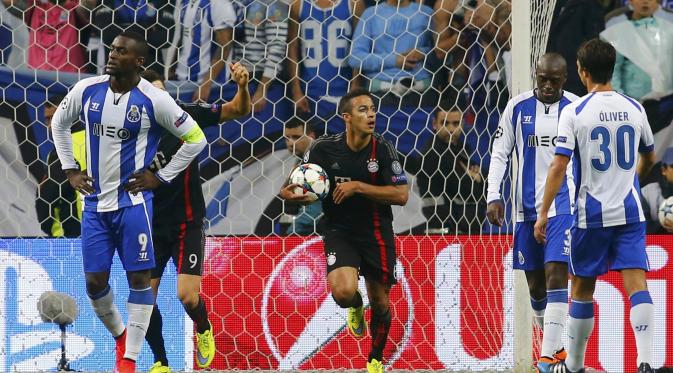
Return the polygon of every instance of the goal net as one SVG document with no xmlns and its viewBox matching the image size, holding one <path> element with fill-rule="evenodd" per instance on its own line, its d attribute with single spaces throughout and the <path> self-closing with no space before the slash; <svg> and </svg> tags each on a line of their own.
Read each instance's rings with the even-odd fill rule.
<svg viewBox="0 0 673 373">
<path fill-rule="evenodd" d="M 519 286 L 512 268 L 511 235 L 513 229 L 510 178 L 501 187 L 506 209 L 503 227 L 491 226 L 486 219 L 485 187 L 492 143 L 503 108 L 512 96 L 531 87 L 533 64 L 544 52 L 555 0 L 437 0 L 430 4 L 340 0 L 332 1 L 235 0 L 189 1 L 72 0 L 60 1 L 42 0 L 27 8 L 24 2 L 5 2 L 0 31 L 0 122 L 0 195 L 0 279 L 0 371 L 33 371 L 55 368 L 61 353 L 59 327 L 42 322 L 35 304 L 43 292 L 53 290 L 67 293 L 76 299 L 80 315 L 67 329 L 66 352 L 72 368 L 82 371 L 112 370 L 115 344 L 95 315 L 87 299 L 81 263 L 78 204 L 58 171 L 47 119 L 72 85 L 84 77 L 102 73 L 113 36 L 126 29 L 144 34 L 151 46 L 146 66 L 165 77 L 168 93 L 182 102 L 231 102 L 238 92 L 225 67 L 218 76 L 214 61 L 220 50 L 227 62 L 241 62 L 250 72 L 253 113 L 219 123 L 202 123 L 209 145 L 199 157 L 206 234 L 202 292 L 214 329 L 217 353 L 211 368 L 218 370 L 363 369 L 369 350 L 371 338 L 355 339 L 346 331 L 346 311 L 338 307 L 327 290 L 320 207 L 300 208 L 281 201 L 276 195 L 292 169 L 301 162 L 301 151 L 314 137 L 342 132 L 345 127 L 335 108 L 340 96 L 356 84 L 372 91 L 377 98 L 376 131 L 392 142 L 400 156 L 411 192 L 407 206 L 393 208 L 398 258 L 395 272 L 398 283 L 391 290 L 392 327 L 383 358 L 389 368 L 406 370 L 505 371 L 530 363 L 535 350 L 526 284 Z M 177 299 L 176 272 L 170 263 L 162 279 L 159 299 L 169 363 L 175 371 L 194 369 L 194 326 Z M 587 360 L 592 366 L 618 368 L 636 360 L 604 339 L 611 333 L 592 339 Z M 128 289 L 121 265 L 115 260 L 110 282 L 123 313 Z M 598 287 L 601 305 L 622 304 L 617 279 L 609 278 Z M 624 335 L 624 309 L 606 306 L 597 319 L 601 327 L 616 323 Z M 654 270 L 653 296 L 666 293 L 665 259 Z M 153 364 L 152 354 L 145 345 L 137 369 L 146 370 Z M 673 242 L 659 244 L 656 254 L 663 257 Z M 325 172 L 338 174 L 339 164 Z"/>
</svg>

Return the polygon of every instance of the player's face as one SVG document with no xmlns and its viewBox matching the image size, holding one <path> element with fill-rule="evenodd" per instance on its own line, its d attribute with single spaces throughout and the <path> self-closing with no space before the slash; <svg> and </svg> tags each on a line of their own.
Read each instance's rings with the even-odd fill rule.
<svg viewBox="0 0 673 373">
<path fill-rule="evenodd" d="M 638 19 L 643 18 L 650 17 L 656 11 L 658 4 L 658 0 L 630 0 L 631 5 L 634 11 L 634 18 Z"/>
<path fill-rule="evenodd" d="M 462 134 L 462 113 L 459 111 L 438 111 L 433 122 L 433 128 L 436 133 L 436 136 L 441 140 L 446 143 L 454 142 L 455 143 L 459 141 Z"/>
<path fill-rule="evenodd" d="M 673 165 L 662 165 L 661 170 L 662 174 L 668 183 L 669 183 L 673 184 Z"/>
<path fill-rule="evenodd" d="M 160 80 L 156 80 L 150 83 L 152 84 L 152 85 L 162 90 L 165 90 L 165 86 L 163 82 Z"/>
<path fill-rule="evenodd" d="M 536 72 L 536 79 L 538 94 L 538 99 L 545 103 L 554 103 L 560 100 L 563 86 L 566 80 L 566 71 L 558 66 L 544 66 L 538 68 Z"/>
<path fill-rule="evenodd" d="M 305 134 L 303 126 L 292 128 L 285 128 L 284 133 L 284 137 L 287 148 L 291 152 L 298 157 L 302 157 L 303 155 L 311 144 L 314 138 Z"/>
<path fill-rule="evenodd" d="M 105 70 L 106 73 L 113 76 L 126 75 L 137 72 L 144 62 L 144 58 L 138 56 L 135 52 L 135 40 L 121 36 L 117 36 L 112 42 L 108 61 Z"/>
<path fill-rule="evenodd" d="M 369 96 L 363 95 L 351 99 L 352 108 L 351 108 L 350 112 L 344 113 L 344 120 L 356 133 L 365 134 L 373 134 L 374 132 L 376 121 L 376 108 L 372 100 Z"/>
</svg>

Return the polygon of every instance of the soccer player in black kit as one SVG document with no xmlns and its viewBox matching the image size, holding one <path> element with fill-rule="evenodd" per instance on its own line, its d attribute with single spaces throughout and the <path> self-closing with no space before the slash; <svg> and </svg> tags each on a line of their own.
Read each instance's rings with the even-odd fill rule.
<svg viewBox="0 0 673 373">
<path fill-rule="evenodd" d="M 151 284 L 156 297 L 162 274 L 171 257 L 178 273 L 177 294 L 187 313 L 196 325 L 197 336 L 196 363 L 199 368 L 207 368 L 211 363 L 215 354 L 215 344 L 212 328 L 204 302 L 199 295 L 204 254 L 204 230 L 205 206 L 197 159 L 170 184 L 163 185 L 154 192 L 153 236 L 156 266 L 152 271 Z M 235 96 L 230 102 L 223 104 L 187 103 L 177 103 L 203 127 L 214 126 L 224 121 L 242 117 L 251 111 L 250 96 L 248 89 L 249 73 L 239 62 L 230 66 L 232 79 L 237 83 L 238 90 Z M 170 373 L 162 332 L 162 318 L 159 310 L 155 303 L 146 337 L 155 357 L 155 363 L 149 373 Z M 156 171 L 168 162 L 180 146 L 178 139 L 166 134 L 161 137 L 159 148 L 151 169 Z M 159 88 L 165 89 L 162 77 L 152 70 L 145 70 L 143 77 Z"/>
<path fill-rule="evenodd" d="M 317 164 L 325 170 L 333 187 L 323 202 L 325 229 L 324 242 L 327 265 L 327 279 L 334 299 L 339 306 L 348 309 L 348 328 L 355 337 L 363 337 L 366 329 L 362 296 L 358 290 L 358 276 L 364 276 L 372 313 L 370 328 L 372 348 L 368 358 L 367 367 L 369 373 L 383 373 L 383 353 L 391 323 L 391 315 L 389 307 L 389 294 L 391 286 L 395 284 L 396 250 L 392 222 L 393 217 L 390 205 L 405 205 L 408 199 L 407 179 L 393 145 L 375 132 L 376 109 L 371 94 L 365 90 L 359 89 L 347 93 L 339 102 L 338 109 L 346 127 L 346 132 L 336 135 L 323 136 L 316 140 L 304 155 L 303 162 Z M 304 204 L 311 203 L 305 195 L 295 194 L 296 183 L 281 188 L 280 196 L 287 201 Z"/>
</svg>

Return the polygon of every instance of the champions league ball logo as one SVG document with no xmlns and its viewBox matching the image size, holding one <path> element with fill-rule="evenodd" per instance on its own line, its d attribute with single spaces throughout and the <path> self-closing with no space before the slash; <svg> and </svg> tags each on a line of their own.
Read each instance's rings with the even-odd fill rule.
<svg viewBox="0 0 673 373">
<path fill-rule="evenodd" d="M 335 348 L 342 352 L 351 349 L 356 353 L 369 350 L 370 339 L 366 338 L 356 343 L 351 342 L 346 325 L 347 311 L 336 304 L 329 293 L 326 282 L 325 255 L 319 238 L 314 238 L 300 244 L 289 252 L 273 270 L 264 289 L 261 313 L 264 337 L 274 357 L 278 362 L 278 369 L 297 369 L 304 365 L 311 366 L 311 359 L 318 358 Z M 385 355 L 387 364 L 391 365 L 399 358 L 409 343 L 414 319 L 414 307 L 410 289 L 402 266 L 398 261 L 395 275 L 399 282 L 391 291 L 391 307 L 393 315 L 393 322 Z M 368 304 L 363 278 L 359 284 L 367 308 Z"/>
</svg>

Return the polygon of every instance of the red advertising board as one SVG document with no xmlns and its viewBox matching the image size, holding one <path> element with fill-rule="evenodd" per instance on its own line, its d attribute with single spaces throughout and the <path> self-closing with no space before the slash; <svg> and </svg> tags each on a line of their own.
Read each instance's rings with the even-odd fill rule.
<svg viewBox="0 0 673 373">
<path fill-rule="evenodd" d="M 346 311 L 339 308 L 330 297 L 325 280 L 325 260 L 321 238 L 213 238 L 208 241 L 206 267 L 204 271 L 203 292 L 212 313 L 218 351 L 212 369 L 347 369 L 364 367 L 370 344 L 370 338 L 354 339 L 346 330 Z M 400 236 L 398 240 L 397 284 L 391 291 L 393 322 L 385 358 L 396 369 L 461 369 L 474 371 L 511 368 L 513 363 L 513 297 L 511 259 L 511 236 Z M 588 347 L 587 366 L 612 372 L 635 371 L 636 352 L 628 315 L 629 305 L 618 274 L 612 273 L 598 279 L 596 295 L 596 325 Z M 673 349 L 673 281 L 673 236 L 650 236 L 647 241 L 651 270 L 648 275 L 648 284 L 656 306 L 656 322 L 654 358 L 656 365 L 673 365 L 673 357 L 665 351 Z"/>
</svg>

